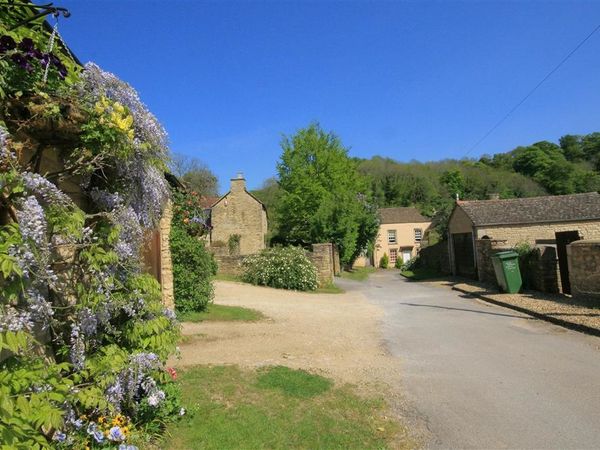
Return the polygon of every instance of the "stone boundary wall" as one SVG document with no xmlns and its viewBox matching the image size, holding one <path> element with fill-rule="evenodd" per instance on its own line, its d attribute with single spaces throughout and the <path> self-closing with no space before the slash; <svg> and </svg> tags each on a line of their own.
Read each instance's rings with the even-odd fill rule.
<svg viewBox="0 0 600 450">
<path fill-rule="evenodd" d="M 319 287 L 327 286 L 332 283 L 335 275 L 335 253 L 337 253 L 336 249 L 334 249 L 334 244 L 329 243 L 312 244 L 312 252 L 307 252 L 307 256 L 315 266 L 317 271 Z"/>
<path fill-rule="evenodd" d="M 557 255 L 555 246 L 535 246 L 529 259 L 524 263 L 520 263 L 521 274 L 525 288 L 537 290 L 541 292 L 554 293 L 560 293 L 561 289 L 560 274 Z M 504 251 L 515 250 L 507 246 L 505 240 L 480 239 L 476 241 L 477 253 L 477 263 L 478 279 L 483 282 L 497 284 L 497 282 L 492 260 L 493 255 L 499 252 Z"/>
<path fill-rule="evenodd" d="M 235 255 L 213 254 L 216 260 L 218 265 L 217 273 L 222 274 L 230 275 L 239 276 L 243 273 L 243 268 L 242 263 L 244 259 L 247 255 Z"/>
<path fill-rule="evenodd" d="M 569 271 L 569 277 L 573 296 L 586 296 L 600 299 L 600 240 L 580 240 L 572 243 L 567 246 L 567 251 Z"/>
<path fill-rule="evenodd" d="M 505 241 L 501 240 L 483 239 L 475 240 L 475 244 L 477 249 L 477 265 L 478 279 L 483 282 L 494 284 L 497 283 L 495 272 L 493 265 L 492 258 L 494 254 L 504 251 L 511 250 L 511 248 L 505 246 Z"/>
<path fill-rule="evenodd" d="M 449 255 L 448 242 L 444 240 L 432 245 L 421 248 L 418 254 L 419 260 L 422 266 L 433 270 L 445 275 L 451 274 L 451 268 Z"/>
</svg>

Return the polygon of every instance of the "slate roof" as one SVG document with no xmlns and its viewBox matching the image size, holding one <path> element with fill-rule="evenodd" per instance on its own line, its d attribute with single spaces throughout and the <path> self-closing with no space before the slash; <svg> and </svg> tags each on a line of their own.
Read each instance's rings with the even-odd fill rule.
<svg viewBox="0 0 600 450">
<path fill-rule="evenodd" d="M 417 223 L 430 222 L 430 220 L 421 215 L 417 209 L 412 207 L 395 207 L 393 208 L 385 208 L 379 209 L 379 213 L 381 221 L 380 224 L 407 223 Z"/>
<path fill-rule="evenodd" d="M 458 205 L 469 217 L 475 226 L 545 223 L 596 220 L 600 220 L 600 195 L 596 192 L 567 195 L 508 199 L 469 201 L 459 201 Z"/>
</svg>

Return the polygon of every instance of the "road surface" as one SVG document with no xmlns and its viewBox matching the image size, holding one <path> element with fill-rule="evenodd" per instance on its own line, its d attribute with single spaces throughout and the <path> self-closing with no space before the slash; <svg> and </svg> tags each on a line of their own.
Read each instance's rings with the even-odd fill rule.
<svg viewBox="0 0 600 450">
<path fill-rule="evenodd" d="M 470 298 L 444 287 L 406 281 L 395 270 L 374 273 L 367 282 L 360 283 L 342 279 L 335 282 L 348 291 L 360 291 L 370 302 L 384 309 L 381 327 L 388 351 L 401 360 L 403 380 L 401 388 L 412 405 L 424 419 L 432 436 L 428 448 L 600 448 L 600 339 L 564 329 L 513 311 Z"/>
</svg>

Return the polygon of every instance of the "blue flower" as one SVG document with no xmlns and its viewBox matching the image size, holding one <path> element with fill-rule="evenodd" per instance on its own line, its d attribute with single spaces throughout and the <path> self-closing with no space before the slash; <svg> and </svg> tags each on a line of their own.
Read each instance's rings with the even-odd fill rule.
<svg viewBox="0 0 600 450">
<path fill-rule="evenodd" d="M 119 426 L 113 426 L 109 431 L 109 433 L 108 438 L 112 441 L 122 441 L 126 438 L 121 429 Z"/>
<path fill-rule="evenodd" d="M 62 432 L 57 430 L 54 434 L 52 438 L 54 440 L 60 442 L 64 442 L 66 439 L 66 434 Z"/>
</svg>

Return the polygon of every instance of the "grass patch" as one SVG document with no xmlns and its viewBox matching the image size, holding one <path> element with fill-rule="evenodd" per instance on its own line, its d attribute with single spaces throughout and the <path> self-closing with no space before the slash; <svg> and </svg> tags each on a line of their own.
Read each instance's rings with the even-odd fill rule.
<svg viewBox="0 0 600 450">
<path fill-rule="evenodd" d="M 398 424 L 385 416 L 385 401 L 381 398 L 359 396 L 349 387 L 335 387 L 331 380 L 305 372 L 282 367 L 267 368 L 256 371 L 240 369 L 234 366 L 198 366 L 178 373 L 182 384 L 184 403 L 189 413 L 178 422 L 168 425 L 166 438 L 159 444 L 159 448 L 178 449 L 301 449 L 414 448 L 414 443 L 393 441 L 401 429 Z"/>
<path fill-rule="evenodd" d="M 256 321 L 266 318 L 260 311 L 237 306 L 232 306 L 216 304 L 210 304 L 206 311 L 198 312 L 191 312 L 178 314 L 179 320 L 185 322 L 219 321 Z"/>
<path fill-rule="evenodd" d="M 352 269 L 349 271 L 343 270 L 341 274 L 342 278 L 350 279 L 356 281 L 364 281 L 368 278 L 370 274 L 376 272 L 377 269 L 373 267 L 358 267 Z"/>
<path fill-rule="evenodd" d="M 211 278 L 214 280 L 224 281 L 243 282 L 242 278 L 238 275 L 224 274 L 220 274 L 218 273 Z"/>
<path fill-rule="evenodd" d="M 264 389 L 277 389 L 289 396 L 303 398 L 309 398 L 323 393 L 329 390 L 334 384 L 331 380 L 318 375 L 314 375 L 302 370 L 294 370 L 284 366 L 276 366 L 264 369 L 259 372 L 257 386 Z"/>
<path fill-rule="evenodd" d="M 436 271 L 428 268 L 415 268 L 411 270 L 405 270 L 400 272 L 401 275 L 409 279 L 414 281 L 418 281 L 437 278 L 443 277 L 443 275 Z"/>
<path fill-rule="evenodd" d="M 315 291 L 307 291 L 307 292 L 319 294 L 340 294 L 345 292 L 344 290 L 333 283 L 331 283 L 327 285 L 322 287 L 318 287 Z"/>
</svg>

